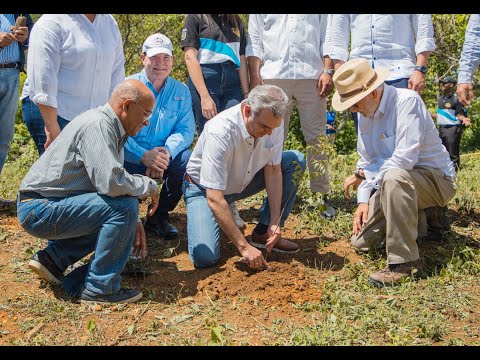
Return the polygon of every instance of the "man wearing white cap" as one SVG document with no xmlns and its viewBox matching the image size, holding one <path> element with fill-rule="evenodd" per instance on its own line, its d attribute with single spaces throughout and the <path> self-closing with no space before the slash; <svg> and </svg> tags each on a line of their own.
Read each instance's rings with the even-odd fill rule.
<svg viewBox="0 0 480 360">
<path fill-rule="evenodd" d="M 170 222 L 168 213 L 176 207 L 182 195 L 182 181 L 191 152 L 188 148 L 192 143 L 194 135 L 194 121 L 190 91 L 184 84 L 170 77 L 173 63 L 173 45 L 169 38 L 162 34 L 156 32 L 145 40 L 140 58 L 144 66 L 142 71 L 129 77 L 139 80 L 149 87 L 156 99 L 155 106 L 150 119 L 150 126 L 144 128 L 135 136 L 128 139 L 125 145 L 125 167 L 129 173 L 143 174 L 153 178 L 165 180 L 160 195 L 159 207 L 153 216 L 147 216 L 145 227 L 167 241 L 178 238 L 178 231 Z"/>
<path fill-rule="evenodd" d="M 332 102 L 334 109 L 338 111 L 348 110 L 359 112 L 359 128 L 357 144 L 357 150 L 360 156 L 355 172 L 357 179 L 353 187 L 358 187 L 358 207 L 354 214 L 352 244 L 358 249 L 364 251 L 385 241 L 388 267 L 370 275 L 369 282 L 375 286 L 381 287 L 395 284 L 406 277 L 414 275 L 421 267 L 417 242 L 418 209 L 423 209 L 434 206 L 445 206 L 456 194 L 455 171 L 448 153 L 442 144 L 435 126 L 422 99 L 415 91 L 408 89 L 399 89 L 384 83 L 389 74 L 389 69 L 380 67 L 372 68 L 366 59 L 355 59 L 347 62 L 338 69 L 333 78 L 336 89 Z"/>
</svg>

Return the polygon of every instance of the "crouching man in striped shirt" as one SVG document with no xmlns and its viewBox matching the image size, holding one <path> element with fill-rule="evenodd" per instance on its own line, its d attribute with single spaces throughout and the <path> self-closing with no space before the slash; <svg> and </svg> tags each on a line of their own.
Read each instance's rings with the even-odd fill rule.
<svg viewBox="0 0 480 360">
<path fill-rule="evenodd" d="M 159 194 L 156 182 L 146 176 L 129 174 L 124 168 L 124 145 L 128 137 L 136 135 L 143 126 L 148 126 L 155 100 L 151 91 L 140 81 L 131 79 L 122 82 L 115 88 L 109 101 L 103 106 L 84 112 L 71 121 L 31 168 L 21 183 L 18 196 L 18 218 L 21 225 L 31 235 L 49 240 L 46 248 L 37 252 L 29 263 L 29 267 L 42 278 L 51 284 L 63 284 L 68 292 L 82 301 L 121 303 L 138 301 L 142 296 L 141 291 L 133 289 L 121 289 L 121 275 L 133 245 L 135 254 L 145 256 L 146 240 L 142 223 L 138 221 L 139 199 L 152 197 L 151 214 L 157 209 Z M 70 274 L 64 278 L 66 268 L 94 251 L 87 268 L 73 285 Z M 70 283 L 67 290 L 66 282 L 70 275 Z"/>
</svg>

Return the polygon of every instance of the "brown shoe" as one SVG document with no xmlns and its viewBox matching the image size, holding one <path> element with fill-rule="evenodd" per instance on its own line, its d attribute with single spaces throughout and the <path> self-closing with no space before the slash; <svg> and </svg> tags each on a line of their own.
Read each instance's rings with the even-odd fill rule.
<svg viewBox="0 0 480 360">
<path fill-rule="evenodd" d="M 272 251 L 282 253 L 295 253 L 299 251 L 299 247 L 297 244 L 282 238 L 276 243 Z M 259 234 L 253 231 L 251 236 L 251 240 L 250 244 L 257 248 L 262 248 L 262 249 L 266 248 L 266 242 L 268 238 L 268 232 L 262 235 Z"/>
<path fill-rule="evenodd" d="M 447 215 L 447 206 L 439 207 L 441 206 L 434 206 L 425 209 L 428 230 L 433 231 L 451 231 L 450 221 Z"/>
<path fill-rule="evenodd" d="M 421 264 L 420 260 L 410 262 L 401 264 L 395 264 L 389 265 L 385 268 L 375 273 L 371 274 L 369 279 L 369 283 L 377 287 L 392 286 L 398 283 L 403 279 L 409 277 L 415 277 L 421 269 Z"/>
</svg>

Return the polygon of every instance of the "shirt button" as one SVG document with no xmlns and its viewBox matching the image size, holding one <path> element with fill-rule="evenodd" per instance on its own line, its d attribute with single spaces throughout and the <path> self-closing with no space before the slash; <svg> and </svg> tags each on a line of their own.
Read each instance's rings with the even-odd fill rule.
<svg viewBox="0 0 480 360">
<path fill-rule="evenodd" d="M 372 28 L 374 28 L 374 25 L 372 25 Z"/>
<path fill-rule="evenodd" d="M 373 44 L 375 44 L 375 41 L 373 41 Z"/>
</svg>

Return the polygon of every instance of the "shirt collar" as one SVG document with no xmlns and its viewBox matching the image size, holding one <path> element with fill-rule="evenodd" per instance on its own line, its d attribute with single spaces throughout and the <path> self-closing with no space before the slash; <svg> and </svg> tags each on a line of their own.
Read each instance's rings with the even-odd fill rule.
<svg viewBox="0 0 480 360">
<path fill-rule="evenodd" d="M 140 80 L 149 87 L 152 92 L 154 93 L 155 97 L 156 98 L 161 91 L 162 93 L 162 90 L 166 88 L 166 87 L 169 82 L 170 76 L 167 77 L 165 81 L 163 86 L 161 87 L 159 92 L 156 91 L 154 86 L 153 85 L 149 80 L 146 74 L 146 72 L 145 68 L 143 68 L 140 74 Z"/>
<path fill-rule="evenodd" d="M 373 118 L 375 119 L 379 119 L 383 118 L 384 114 L 385 114 L 388 102 L 388 98 L 390 97 L 391 90 L 392 87 L 384 83 L 384 88 L 381 100 Z"/>
<path fill-rule="evenodd" d="M 254 136 L 250 135 L 246 127 L 245 120 L 244 122 L 242 111 L 242 106 L 240 103 L 240 111 L 238 112 L 239 126 L 242 136 L 245 140 L 254 140 Z"/>
</svg>

